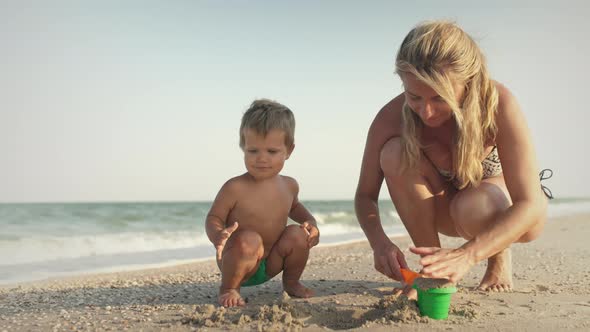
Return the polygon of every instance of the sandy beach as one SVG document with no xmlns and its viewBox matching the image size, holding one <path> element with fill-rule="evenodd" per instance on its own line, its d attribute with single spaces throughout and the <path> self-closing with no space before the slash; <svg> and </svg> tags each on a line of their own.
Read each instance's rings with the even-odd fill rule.
<svg viewBox="0 0 590 332">
<path fill-rule="evenodd" d="M 216 305 L 220 274 L 214 262 L 209 261 L 156 269 L 117 273 L 89 275 L 0 287 L 0 331 L 66 331 L 79 330 L 102 331 L 108 330 L 159 331 L 217 331 L 235 329 L 245 330 L 278 331 L 362 330 L 385 331 L 400 329 L 407 331 L 438 330 L 590 330 L 590 221 L 590 215 L 577 215 L 548 221 L 543 235 L 533 243 L 512 245 L 514 291 L 509 293 L 493 293 L 474 291 L 485 269 L 485 261 L 479 264 L 458 284 L 458 292 L 454 295 L 448 320 L 438 321 L 420 316 L 414 301 L 390 295 L 393 287 L 400 284 L 388 280 L 373 269 L 372 252 L 366 241 L 342 245 L 314 248 L 302 279 L 305 284 L 313 288 L 317 295 L 309 299 L 293 299 L 282 293 L 279 275 L 263 285 L 241 289 L 248 302 L 245 307 L 225 309 Z M 410 242 L 408 238 L 393 239 L 406 253 Z M 463 242 L 458 239 L 442 238 L 444 246 L 455 246 Z M 411 268 L 418 269 L 417 256 L 408 253 L 407 258 Z"/>
</svg>

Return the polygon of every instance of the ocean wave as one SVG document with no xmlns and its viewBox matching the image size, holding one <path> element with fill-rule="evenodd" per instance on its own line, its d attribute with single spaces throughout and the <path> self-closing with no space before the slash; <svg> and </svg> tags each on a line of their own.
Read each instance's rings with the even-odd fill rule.
<svg viewBox="0 0 590 332">
<path fill-rule="evenodd" d="M 353 213 L 345 211 L 321 212 L 317 212 L 311 211 L 312 214 L 316 220 L 319 225 L 323 225 L 329 223 L 339 223 L 337 222 L 348 224 L 356 221 L 356 217 Z"/>
<path fill-rule="evenodd" d="M 340 224 L 349 225 L 358 224 L 358 220 L 354 211 L 342 211 L 320 212 L 310 211 L 316 220 L 319 225 L 323 225 Z M 381 217 L 384 222 L 394 221 L 395 222 L 401 222 L 399 216 L 395 210 L 390 210 L 384 209 L 381 213 Z"/>
<path fill-rule="evenodd" d="M 23 264 L 33 264 L 66 260 L 73 261 L 87 258 L 95 260 L 101 257 L 128 255 L 151 256 L 155 263 L 159 258 L 158 252 L 175 251 L 183 252 L 182 259 L 195 255 L 194 248 L 198 248 L 197 253 L 205 252 L 202 248 L 213 248 L 204 231 L 204 216 L 192 217 L 193 225 L 188 229 L 188 220 L 173 221 L 166 223 L 154 222 L 152 218 L 142 223 L 138 222 L 136 226 L 119 229 L 108 222 L 109 227 L 97 227 L 97 223 L 75 223 L 72 218 L 66 217 L 72 213 L 64 213 L 72 208 L 66 205 L 59 214 L 61 218 L 54 217 L 52 222 L 44 220 L 26 227 L 15 225 L 18 216 L 27 217 L 26 213 L 16 213 L 18 210 L 4 208 L 0 224 L 4 232 L 0 235 L 0 267 L 7 268 L 12 265 Z M 321 244 L 328 244 L 350 239 L 364 239 L 364 235 L 358 223 L 350 202 L 344 202 L 334 206 L 322 206 L 318 203 L 311 209 L 318 222 L 321 235 Z M 561 200 L 555 199 L 549 204 L 548 217 L 553 218 L 590 212 L 590 200 Z M 404 232 L 399 216 L 389 201 L 380 210 L 384 228 L 394 233 Z M 181 209 L 170 209 L 164 204 L 163 209 L 169 212 L 177 212 Z M 193 220 L 202 220 L 202 225 L 195 224 Z M 83 207 L 75 207 L 77 212 Z"/>
<path fill-rule="evenodd" d="M 34 263 L 55 260 L 71 259 L 94 256 L 152 252 L 165 250 L 182 249 L 212 245 L 204 232 L 200 233 L 187 232 L 180 232 L 144 233 L 146 232 L 91 235 L 82 235 L 65 237 L 42 235 L 33 235 L 26 237 L 0 239 L 0 252 L 12 254 L 0 256 L 0 266 L 28 263 Z M 320 225 L 321 233 L 332 238 L 346 234 L 362 232 L 358 225 L 336 224 Z"/>
<path fill-rule="evenodd" d="M 0 257 L 0 265 L 7 265 L 38 262 L 61 259 L 69 259 L 83 257 L 129 253 L 150 252 L 171 249 L 189 248 L 210 243 L 206 235 L 187 232 L 165 232 L 163 233 L 127 233 L 71 236 L 67 237 L 36 235 L 7 240 L 0 240 L 0 252 L 11 254 Z"/>
</svg>

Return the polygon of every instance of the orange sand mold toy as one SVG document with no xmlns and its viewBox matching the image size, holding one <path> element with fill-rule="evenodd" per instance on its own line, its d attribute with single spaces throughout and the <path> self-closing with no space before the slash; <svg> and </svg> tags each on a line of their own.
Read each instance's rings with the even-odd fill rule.
<svg viewBox="0 0 590 332">
<path fill-rule="evenodd" d="M 408 269 L 400 268 L 402 275 L 403 278 L 406 284 L 411 285 L 413 285 L 414 279 L 415 279 L 421 276 L 422 275 L 418 273 L 410 270 Z"/>
</svg>

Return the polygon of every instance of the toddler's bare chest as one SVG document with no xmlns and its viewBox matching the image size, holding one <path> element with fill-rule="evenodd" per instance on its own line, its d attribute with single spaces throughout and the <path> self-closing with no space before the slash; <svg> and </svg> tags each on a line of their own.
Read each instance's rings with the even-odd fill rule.
<svg viewBox="0 0 590 332">
<path fill-rule="evenodd" d="M 262 227 L 269 225 L 286 224 L 293 202 L 294 198 L 292 194 L 281 192 L 273 193 L 253 193 L 243 197 L 237 203 L 230 216 L 236 219 L 240 223 Z"/>
</svg>

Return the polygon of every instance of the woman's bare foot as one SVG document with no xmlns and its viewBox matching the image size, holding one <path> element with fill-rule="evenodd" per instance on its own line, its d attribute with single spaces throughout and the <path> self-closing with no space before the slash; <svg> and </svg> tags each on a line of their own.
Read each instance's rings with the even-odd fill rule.
<svg viewBox="0 0 590 332">
<path fill-rule="evenodd" d="M 479 290 L 500 292 L 511 291 L 513 286 L 512 277 L 512 268 L 510 247 L 506 249 L 488 259 L 488 265 L 484 276 L 480 284 L 477 288 Z"/>
<path fill-rule="evenodd" d="M 245 301 L 243 299 L 240 295 L 237 289 L 220 289 L 218 300 L 219 304 L 225 307 L 243 306 L 245 305 Z"/>
<path fill-rule="evenodd" d="M 304 286 L 303 284 L 298 281 L 297 282 L 289 283 L 283 283 L 283 287 L 286 292 L 291 296 L 301 298 L 308 298 L 314 296 L 315 294 L 313 290 Z"/>
</svg>

